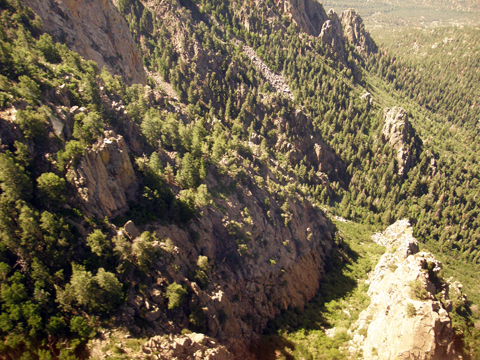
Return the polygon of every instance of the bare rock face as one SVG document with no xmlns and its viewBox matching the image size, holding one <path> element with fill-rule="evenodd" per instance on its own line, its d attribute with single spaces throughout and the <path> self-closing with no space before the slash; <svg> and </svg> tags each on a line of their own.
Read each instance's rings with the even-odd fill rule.
<svg viewBox="0 0 480 360">
<path fill-rule="evenodd" d="M 443 265 L 429 253 L 418 251 L 418 244 L 412 233 L 408 220 L 401 220 L 392 225 L 383 233 L 374 235 L 373 240 L 388 248 L 371 275 L 368 295 L 372 298 L 368 308 L 360 314 L 349 350 L 353 355 L 362 349 L 364 359 L 416 359 L 420 360 L 433 359 L 458 359 L 454 346 L 454 333 L 449 315 L 449 290 L 450 284 L 442 282 L 437 276 Z M 435 299 L 436 294 L 441 297 L 442 302 Z"/>
<path fill-rule="evenodd" d="M 128 200 L 133 199 L 138 186 L 134 171 L 128 153 L 128 148 L 122 136 L 105 138 L 101 144 L 97 148 L 85 150 L 85 155 L 76 169 L 72 170 L 69 175 L 72 179 L 78 193 L 81 205 L 87 213 L 101 218 L 108 217 L 114 217 L 128 210 Z"/>
<path fill-rule="evenodd" d="M 353 8 L 345 11 L 339 17 L 331 8 L 327 13 L 320 2 L 313 0 L 276 0 L 276 4 L 280 11 L 292 17 L 292 19 L 302 31 L 309 35 L 321 38 L 324 44 L 328 45 L 331 52 L 337 54 L 337 58 L 343 61 L 345 55 L 344 48 L 346 41 L 354 45 L 362 54 L 368 54 L 377 51 L 377 46 L 365 29 L 363 21 Z"/>
<path fill-rule="evenodd" d="M 152 338 L 147 341 L 143 347 L 143 352 L 149 355 L 154 354 L 153 359 L 189 360 L 233 360 L 234 356 L 229 352 L 214 339 L 199 333 L 193 333 L 184 335 L 166 338 L 158 336 Z"/>
<path fill-rule="evenodd" d="M 389 143 L 391 147 L 395 149 L 397 153 L 397 160 L 399 168 L 398 171 L 399 175 L 403 175 L 410 169 L 413 164 L 413 158 L 411 152 L 412 140 L 414 140 L 414 132 L 410 122 L 406 111 L 403 108 L 395 107 L 391 109 L 387 108 L 384 111 L 384 123 L 382 136 L 383 136 L 384 141 Z"/>
<path fill-rule="evenodd" d="M 329 19 L 322 5 L 317 0 L 281 0 L 277 2 L 277 6 L 287 14 L 290 14 L 295 23 L 306 33 L 313 36 L 318 36 L 321 31 L 323 23 Z M 283 9 L 281 8 L 283 3 Z"/>
<path fill-rule="evenodd" d="M 344 35 L 348 42 L 355 46 L 361 53 L 368 54 L 377 52 L 378 48 L 368 32 L 366 32 L 365 27 L 363 21 L 358 13 L 353 9 L 349 9 L 342 12 L 340 19 L 343 27 L 343 31 Z"/>
<path fill-rule="evenodd" d="M 322 26 L 319 36 L 322 40 L 324 44 L 327 44 L 332 52 L 336 54 L 339 59 L 343 59 L 345 57 L 344 50 L 344 45 L 345 41 L 342 29 L 342 25 L 338 16 L 331 8 L 328 13 L 329 20 L 325 21 Z"/>
<path fill-rule="evenodd" d="M 45 29 L 57 41 L 64 43 L 72 50 L 78 53 L 86 59 L 95 61 L 101 70 L 105 65 L 112 74 L 120 75 L 127 84 L 145 84 L 146 78 L 142 58 L 130 33 L 128 25 L 111 1 L 107 0 L 21 0 L 25 5 L 31 7 L 36 14 L 42 18 Z"/>
</svg>

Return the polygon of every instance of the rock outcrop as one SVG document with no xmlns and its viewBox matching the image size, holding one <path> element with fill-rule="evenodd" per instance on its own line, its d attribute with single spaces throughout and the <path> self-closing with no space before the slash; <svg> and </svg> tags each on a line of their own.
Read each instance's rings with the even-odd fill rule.
<svg viewBox="0 0 480 360">
<path fill-rule="evenodd" d="M 343 34 L 342 27 L 340 19 L 336 13 L 335 13 L 331 8 L 328 13 L 329 20 L 325 21 L 322 26 L 319 36 L 324 44 L 328 45 L 329 48 L 332 53 L 335 54 L 338 59 L 344 59 L 345 55 L 344 49 L 345 41 Z"/>
<path fill-rule="evenodd" d="M 276 0 L 277 7 L 281 12 L 291 16 L 292 19 L 302 31 L 309 35 L 321 38 L 324 44 L 327 44 L 332 54 L 336 54 L 337 59 L 344 60 L 345 54 L 345 41 L 349 42 L 357 48 L 361 54 L 369 54 L 378 50 L 377 46 L 365 28 L 363 21 L 359 14 L 353 9 L 346 10 L 339 16 L 332 8 L 327 13 L 320 2 L 313 0 Z"/>
<path fill-rule="evenodd" d="M 412 153 L 413 147 L 417 145 L 417 140 L 414 131 L 408 118 L 407 112 L 402 107 L 395 107 L 391 109 L 387 108 L 384 111 L 384 124 L 382 132 L 383 140 L 389 144 L 397 153 L 398 173 L 400 175 L 406 174 L 413 165 L 414 159 Z"/>
<path fill-rule="evenodd" d="M 277 0 L 276 2 L 278 7 L 285 13 L 290 15 L 297 25 L 306 33 L 313 36 L 318 36 L 321 32 L 323 23 L 329 19 L 322 5 L 317 0 Z"/>
<path fill-rule="evenodd" d="M 343 28 L 343 32 L 346 39 L 359 50 L 359 52 L 366 54 L 374 53 L 378 50 L 377 46 L 373 40 L 370 35 L 365 29 L 363 21 L 358 13 L 353 9 L 349 9 L 342 12 L 340 18 Z"/>
<path fill-rule="evenodd" d="M 152 355 L 152 359 L 191 360 L 233 360 L 234 356 L 229 352 L 214 339 L 199 333 L 192 333 L 184 335 L 166 338 L 158 336 L 149 339 L 143 347 L 143 352 L 148 355 Z"/>
<path fill-rule="evenodd" d="M 362 350 L 364 359 L 396 360 L 401 359 L 458 359 L 454 346 L 454 333 L 448 311 L 451 311 L 451 301 L 449 297 L 449 284 L 442 281 L 437 275 L 442 266 L 430 253 L 418 252 L 418 244 L 412 233 L 408 220 L 401 220 L 392 225 L 383 233 L 374 235 L 373 240 L 380 244 L 386 246 L 387 250 L 371 275 L 368 295 L 372 298 L 368 308 L 360 314 L 349 350 L 353 355 Z"/>
<path fill-rule="evenodd" d="M 64 43 L 72 50 L 78 53 L 86 59 L 95 61 L 101 70 L 105 65 L 112 74 L 120 75 L 127 84 L 145 84 L 146 78 L 141 55 L 135 44 L 127 23 L 110 0 L 20 0 L 27 6 L 31 7 L 34 11 L 43 21 L 45 29 L 56 41 Z"/>
<path fill-rule="evenodd" d="M 78 167 L 70 171 L 69 175 L 73 180 L 72 182 L 76 188 L 81 207 L 90 215 L 94 215 L 100 218 L 116 216 L 128 210 L 128 201 L 134 199 L 138 185 L 129 155 L 128 148 L 122 136 L 105 138 L 99 146 L 85 150 L 85 154 Z"/>
</svg>

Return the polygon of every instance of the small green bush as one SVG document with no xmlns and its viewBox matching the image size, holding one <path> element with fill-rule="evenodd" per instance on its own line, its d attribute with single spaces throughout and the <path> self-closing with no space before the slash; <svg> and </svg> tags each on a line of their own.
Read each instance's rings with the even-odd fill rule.
<svg viewBox="0 0 480 360">
<path fill-rule="evenodd" d="M 416 316 L 416 309 L 413 303 L 408 302 L 410 303 L 407 303 L 406 308 L 407 315 L 409 318 L 415 316 Z"/>
<path fill-rule="evenodd" d="M 37 179 L 39 194 L 42 198 L 52 204 L 56 204 L 65 202 L 66 185 L 64 179 L 60 177 L 53 173 L 44 173 L 39 177 Z"/>
<path fill-rule="evenodd" d="M 186 289 L 185 289 L 180 285 L 176 283 L 171 283 L 167 288 L 166 296 L 169 300 L 168 305 L 168 309 L 174 309 L 179 307 L 185 300 L 187 293 Z"/>
<path fill-rule="evenodd" d="M 421 300 L 425 300 L 430 298 L 429 292 L 424 288 L 424 286 L 420 280 L 416 280 L 409 283 L 410 289 L 411 287 L 410 295 L 412 299 Z"/>
</svg>

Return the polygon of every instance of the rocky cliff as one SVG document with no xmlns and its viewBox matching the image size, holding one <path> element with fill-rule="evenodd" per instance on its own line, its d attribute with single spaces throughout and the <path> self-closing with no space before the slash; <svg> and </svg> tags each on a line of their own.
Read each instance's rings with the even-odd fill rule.
<svg viewBox="0 0 480 360">
<path fill-rule="evenodd" d="M 31 7 L 40 18 L 42 18 L 45 30 L 57 41 L 64 43 L 72 50 L 78 53 L 86 59 L 95 61 L 101 70 L 105 65 L 111 73 L 121 76 L 127 84 L 145 84 L 146 78 L 142 58 L 131 35 L 128 25 L 111 1 L 107 0 L 96 1 L 92 0 L 21 0 L 25 5 Z"/>
<path fill-rule="evenodd" d="M 175 225 L 152 225 L 146 228 L 155 233 L 159 240 L 152 244 L 162 255 L 154 259 L 155 271 L 150 272 L 151 283 L 141 296 L 132 286 L 127 303 L 123 307 L 118 321 L 137 332 L 142 332 L 150 335 L 178 333 L 185 328 L 196 329 L 216 339 L 233 353 L 248 359 L 248 348 L 266 326 L 267 322 L 281 311 L 291 307 L 302 306 L 315 295 L 324 272 L 324 262 L 332 246 L 332 233 L 326 217 L 308 201 L 287 196 L 283 205 L 263 187 L 223 176 L 219 178 L 212 175 L 216 170 L 210 167 L 207 182 L 208 189 L 236 189 L 225 196 L 216 198 L 213 206 L 204 207 L 200 218 L 190 223 L 186 229 Z M 189 291 L 185 301 L 176 311 L 167 308 L 167 287 L 174 282 L 183 286 Z M 198 262 L 203 257 L 207 257 L 210 268 L 203 280 L 200 276 Z M 268 181 L 277 182 L 273 173 L 265 169 Z M 143 319 L 144 323 L 138 324 L 139 319 Z"/>
<path fill-rule="evenodd" d="M 343 59 L 345 56 L 344 48 L 347 41 L 357 48 L 361 54 L 368 54 L 377 51 L 377 46 L 366 30 L 362 19 L 354 9 L 349 9 L 345 11 L 339 16 L 334 10 L 330 9 L 327 13 L 321 4 L 315 0 L 281 0 L 276 2 L 278 9 L 283 13 L 289 15 L 301 30 L 309 35 L 321 38 L 324 44 L 327 44 L 333 53 L 336 54 L 338 59 Z"/>
<path fill-rule="evenodd" d="M 350 351 L 354 356 L 362 350 L 364 359 L 454 359 L 458 358 L 454 346 L 454 334 L 449 313 L 452 309 L 452 297 L 460 301 L 466 301 L 459 291 L 459 286 L 443 281 L 438 274 L 442 266 L 430 253 L 418 252 L 417 240 L 412 236 L 412 228 L 407 220 L 401 220 L 392 225 L 383 233 L 374 235 L 374 240 L 388 249 L 371 275 L 368 295 L 372 298 L 369 307 L 361 313 L 355 325 Z"/>
<path fill-rule="evenodd" d="M 297 25 L 306 33 L 313 36 L 318 36 L 321 32 L 323 23 L 329 19 L 322 5 L 317 0 L 281 0 L 276 2 L 279 9 L 285 13 L 290 15 Z"/>
<path fill-rule="evenodd" d="M 349 9 L 342 12 L 340 18 L 343 28 L 343 32 L 346 39 L 359 50 L 359 52 L 366 54 L 374 53 L 378 50 L 377 46 L 373 40 L 370 35 L 366 30 L 362 19 L 358 13 L 353 9 Z"/>
<path fill-rule="evenodd" d="M 82 159 L 78 167 L 70 171 L 69 175 L 76 189 L 81 206 L 89 215 L 94 215 L 100 218 L 116 216 L 128 210 L 128 201 L 134 199 L 138 186 L 135 174 L 129 156 L 128 148 L 122 136 L 113 137 L 113 134 L 104 139 L 101 144 L 91 149 L 85 150 L 85 155 Z"/>
<path fill-rule="evenodd" d="M 407 112 L 403 108 L 395 107 L 391 109 L 387 108 L 384 111 L 384 124 L 382 132 L 383 139 L 397 152 L 398 174 L 401 175 L 406 174 L 412 166 L 414 161 L 412 151 L 418 140 L 416 139 L 414 131 L 408 118 Z"/>
</svg>

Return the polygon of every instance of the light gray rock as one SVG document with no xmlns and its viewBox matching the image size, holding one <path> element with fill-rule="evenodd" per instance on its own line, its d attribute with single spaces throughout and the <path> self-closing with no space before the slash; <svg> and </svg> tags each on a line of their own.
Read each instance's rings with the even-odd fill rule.
<svg viewBox="0 0 480 360">
<path fill-rule="evenodd" d="M 443 283 L 441 290 L 435 287 L 433 277 L 441 270 L 441 263 L 434 258 L 432 254 L 418 251 L 418 244 L 412 233 L 412 228 L 407 220 L 401 220 L 392 225 L 384 232 L 373 236 L 373 240 L 388 248 L 369 278 L 370 284 L 368 294 L 371 298 L 370 306 L 361 313 L 358 320 L 354 326 L 353 339 L 350 343 L 350 351 L 353 357 L 361 349 L 365 360 L 375 359 L 389 360 L 406 359 L 458 359 L 454 346 L 454 333 L 448 311 L 441 302 L 436 300 L 434 294 L 442 293 L 444 303 L 448 303 L 448 283 Z M 423 296 L 419 299 L 411 289 L 418 285 L 423 291 Z"/>
<path fill-rule="evenodd" d="M 382 132 L 383 139 L 387 143 L 397 152 L 398 172 L 399 175 L 403 175 L 407 173 L 409 169 L 413 166 L 413 158 L 411 152 L 412 148 L 410 146 L 415 135 L 407 114 L 406 110 L 400 107 L 393 107 L 392 109 L 386 108 L 384 111 L 384 124 Z"/>
<path fill-rule="evenodd" d="M 370 35 L 365 29 L 363 21 L 358 13 L 353 9 L 347 9 L 340 14 L 340 19 L 343 27 L 343 31 L 344 35 L 348 42 L 355 46 L 361 53 L 366 54 L 374 53 L 378 50 L 377 46 L 373 40 Z"/>
<path fill-rule="evenodd" d="M 72 50 L 78 53 L 86 59 L 95 61 L 101 70 L 105 65 L 112 74 L 120 75 L 127 84 L 146 84 L 146 78 L 141 55 L 135 44 L 127 23 L 110 0 L 21 0 L 25 5 L 31 7 L 36 14 L 42 18 L 45 30 L 52 35 L 55 41 L 63 42 Z"/>
</svg>

